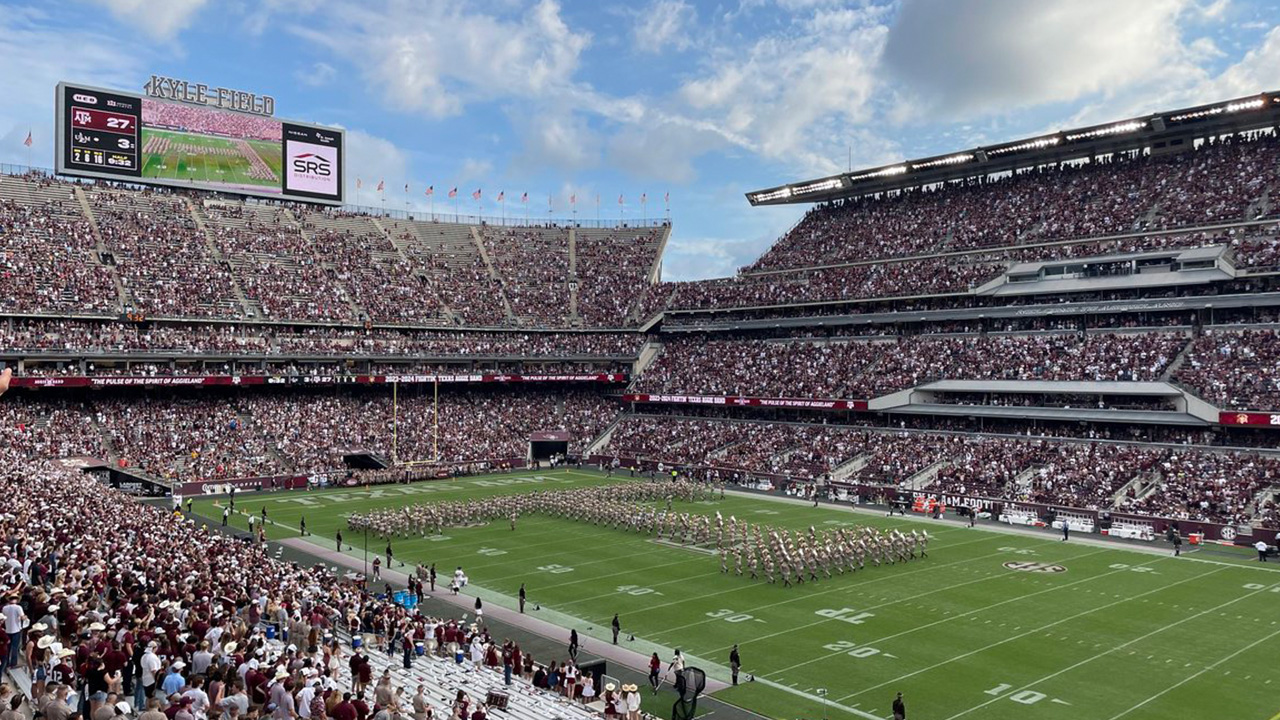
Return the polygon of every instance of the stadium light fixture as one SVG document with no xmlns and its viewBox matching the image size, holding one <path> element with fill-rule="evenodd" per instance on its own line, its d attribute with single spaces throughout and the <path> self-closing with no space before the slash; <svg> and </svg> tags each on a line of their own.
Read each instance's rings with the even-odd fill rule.
<svg viewBox="0 0 1280 720">
<path fill-rule="evenodd" d="M 1074 141 L 1084 139 L 1092 139 L 1112 135 L 1122 134 L 1139 130 L 1143 128 L 1148 124 L 1144 121 L 1133 120 L 1100 127 L 1090 130 L 1078 133 L 1074 133 L 1066 135 L 1067 141 Z"/>
<path fill-rule="evenodd" d="M 791 187 L 785 187 L 772 191 L 756 193 L 752 198 L 754 202 L 759 203 L 790 198 L 793 193 Z"/>
<path fill-rule="evenodd" d="M 1256 98 L 1251 100 L 1229 103 L 1226 107 L 1226 112 L 1236 112 L 1261 108 L 1265 105 L 1265 100 L 1261 98 Z"/>
<path fill-rule="evenodd" d="M 830 179 L 813 182 L 805 185 L 796 186 L 791 190 L 793 195 L 800 195 L 833 190 L 838 189 L 843 185 L 839 178 L 832 178 Z"/>
<path fill-rule="evenodd" d="M 1224 113 L 1232 113 L 1259 109 L 1265 106 L 1266 100 L 1260 97 L 1247 100 L 1236 101 L 1222 105 L 1198 110 L 1173 116 L 1170 120 L 1176 122 L 1198 119 Z"/>
<path fill-rule="evenodd" d="M 881 169 L 852 176 L 848 179 L 853 182 L 881 177 L 889 177 L 904 174 L 908 172 L 908 166 L 904 164 Z"/>
<path fill-rule="evenodd" d="M 962 153 L 920 163 L 912 163 L 912 170 L 921 170 L 941 166 L 948 166 L 968 162 L 974 159 L 974 155 L 967 153 Z"/>
<path fill-rule="evenodd" d="M 1061 143 L 1061 136 L 1055 135 L 1035 139 L 1011 145 L 989 149 L 985 152 L 991 156 L 999 156 L 1017 152 L 1040 149 L 1057 145 Z"/>
</svg>

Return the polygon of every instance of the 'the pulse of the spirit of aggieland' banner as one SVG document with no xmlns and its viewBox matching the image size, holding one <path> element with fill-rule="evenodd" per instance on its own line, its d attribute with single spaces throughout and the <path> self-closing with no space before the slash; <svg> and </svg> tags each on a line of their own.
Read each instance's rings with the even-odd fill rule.
<svg viewBox="0 0 1280 720">
<path fill-rule="evenodd" d="M 626 394 L 622 396 L 625 402 L 705 405 L 724 406 L 794 408 L 864 411 L 869 408 L 866 400 L 783 398 L 744 396 L 690 395 L 660 394 Z"/>
<path fill-rule="evenodd" d="M 576 382 L 620 384 L 629 381 L 626 373 L 587 373 L 580 374 L 431 374 L 279 376 L 258 375 L 162 376 L 109 376 L 21 377 L 12 379 L 12 387 L 50 388 L 164 386 L 176 387 L 278 385 L 311 385 L 421 383 L 521 383 Z"/>
</svg>

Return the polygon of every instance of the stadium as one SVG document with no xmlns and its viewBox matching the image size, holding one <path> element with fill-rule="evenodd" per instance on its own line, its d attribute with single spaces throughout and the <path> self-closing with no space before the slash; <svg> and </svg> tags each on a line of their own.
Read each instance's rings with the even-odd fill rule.
<svg viewBox="0 0 1280 720">
<path fill-rule="evenodd" d="M 390 210 L 289 191 L 299 156 L 319 183 L 346 159 L 291 146 L 289 123 L 240 112 L 138 98 L 133 151 L 89 167 L 104 120 L 74 111 L 107 96 L 88 86 L 61 87 L 56 170 L 27 167 L 0 174 L 4 307 L 0 409 L 4 612 L 0 670 L 10 720 L 242 720 L 731 718 L 1100 720 L 1183 717 L 1277 720 L 1280 508 L 1280 92 L 1265 91 L 869 166 L 746 192 L 742 212 L 797 205 L 802 217 L 732 277 L 667 282 L 662 270 L 679 219 L 541 220 Z"/>
</svg>

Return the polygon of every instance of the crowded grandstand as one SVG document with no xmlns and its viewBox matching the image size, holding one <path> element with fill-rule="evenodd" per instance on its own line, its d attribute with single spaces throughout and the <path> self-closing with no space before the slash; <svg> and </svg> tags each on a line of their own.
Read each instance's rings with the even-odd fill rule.
<svg viewBox="0 0 1280 720">
<path fill-rule="evenodd" d="M 852 506 L 966 518 L 1151 540 L 1166 537 L 1264 546 L 1280 529 L 1280 139 L 1280 96 L 1264 93 L 1244 111 L 1179 110 L 1145 117 L 1137 130 L 1060 132 L 1058 141 L 1021 140 L 964 152 L 962 162 L 913 161 L 750 194 L 752 204 L 811 203 L 801 220 L 734 277 L 680 282 L 660 279 L 672 223 L 452 222 L 433 214 L 312 205 L 25 172 L 0 176 L 0 281 L 6 299 L 0 357 L 15 374 L 0 406 L 8 587 L 6 667 L 39 714 L 62 720 L 77 710 L 69 686 L 93 719 L 299 718 L 485 718 L 492 689 L 520 720 L 641 714 L 636 687 L 541 663 L 463 619 L 426 616 L 370 580 L 279 558 L 268 545 L 200 526 L 216 518 L 132 500 L 122 493 L 209 501 L 226 525 L 240 493 L 401 484 L 573 465 L 607 476 L 655 478 L 634 501 L 672 506 L 656 481 L 673 474 L 694 503 L 731 489 Z M 739 524 L 788 581 L 855 571 L 853 545 L 829 568 L 824 553 L 866 535 L 889 562 L 927 567 L 918 536 L 829 527 L 762 539 L 773 527 Z M 556 497 L 599 499 L 608 492 L 572 490 L 501 504 L 457 500 L 454 527 L 517 521 L 518 510 L 565 518 Z M 387 536 L 386 571 L 394 567 L 390 540 L 427 535 L 431 506 L 395 507 L 352 517 L 341 529 Z M 672 519 L 667 544 L 701 546 L 729 574 L 734 526 L 718 514 L 677 537 Z M 149 123 L 197 133 L 227 134 L 173 105 L 142 106 Z M 279 141 L 279 123 L 226 112 L 236 137 Z M 596 526 L 651 506 L 606 505 L 607 513 L 573 518 Z M 420 597 L 425 575 L 400 562 L 396 586 Z M 790 553 L 814 553 L 790 574 Z M 462 659 L 494 673 L 461 674 Z M 410 674 L 410 653 L 429 657 Z"/>
</svg>

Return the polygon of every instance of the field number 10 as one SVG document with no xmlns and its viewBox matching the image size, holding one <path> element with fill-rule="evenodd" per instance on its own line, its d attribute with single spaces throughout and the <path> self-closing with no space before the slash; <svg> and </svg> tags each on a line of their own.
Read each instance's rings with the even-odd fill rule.
<svg viewBox="0 0 1280 720">
<path fill-rule="evenodd" d="M 1045 694 L 1039 692 L 1028 690 L 1023 690 L 1007 697 L 1012 701 L 1027 705 L 1034 704 L 1046 698 Z M 984 692 L 986 694 L 998 697 L 1013 687 L 1013 685 L 1002 683 L 996 687 Z"/>
</svg>

